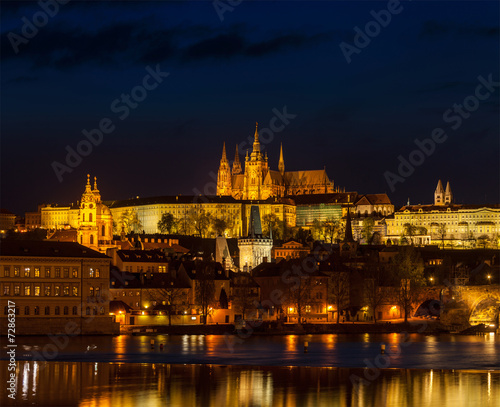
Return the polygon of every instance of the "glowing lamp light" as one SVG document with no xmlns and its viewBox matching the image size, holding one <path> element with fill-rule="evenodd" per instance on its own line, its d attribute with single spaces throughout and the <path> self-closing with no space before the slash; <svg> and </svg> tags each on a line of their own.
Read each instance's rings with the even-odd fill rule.
<svg viewBox="0 0 500 407">
<path fill-rule="evenodd" d="M 142 311 L 142 315 L 145 315 L 145 313 L 146 312 Z"/>
<path fill-rule="evenodd" d="M 396 306 L 392 306 L 391 309 L 392 310 L 396 310 L 397 307 Z"/>
<path fill-rule="evenodd" d="M 328 307 L 329 312 L 330 311 L 334 308 L 330 305 Z"/>
</svg>

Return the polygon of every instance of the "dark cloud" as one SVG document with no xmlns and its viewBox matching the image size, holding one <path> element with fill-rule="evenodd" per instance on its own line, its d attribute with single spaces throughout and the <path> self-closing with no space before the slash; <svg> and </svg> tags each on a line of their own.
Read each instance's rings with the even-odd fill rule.
<svg viewBox="0 0 500 407">
<path fill-rule="evenodd" d="M 314 44 L 330 39 L 330 35 L 326 34 L 320 34 L 309 36 L 301 34 L 287 34 L 249 45 L 246 51 L 246 55 L 255 56 L 260 56 L 281 51 L 288 48 L 295 48 L 307 45 Z"/>
<path fill-rule="evenodd" d="M 267 39 L 256 42 L 249 41 L 245 26 L 236 24 L 227 28 L 215 28 L 202 25 L 182 25 L 166 29 L 156 27 L 149 21 L 144 20 L 139 22 L 110 25 L 94 31 L 55 24 L 41 28 L 38 33 L 26 44 L 19 44 L 19 53 L 15 53 L 7 32 L 2 33 L 2 57 L 4 61 L 14 58 L 24 58 L 31 61 L 33 67 L 50 67 L 62 70 L 67 70 L 89 63 L 94 63 L 102 66 L 119 64 L 146 63 L 153 63 L 175 58 L 185 62 L 209 58 L 230 58 L 238 56 L 253 57 L 260 57 L 292 48 L 304 47 L 328 39 L 330 35 L 324 34 L 308 35 L 299 33 L 271 35 Z"/>
<path fill-rule="evenodd" d="M 212 58 L 228 58 L 237 55 L 241 55 L 245 47 L 245 40 L 240 34 L 222 34 L 212 38 L 201 41 L 189 47 L 185 53 L 185 58 L 189 60 L 211 57 Z"/>
<path fill-rule="evenodd" d="M 32 76 L 23 75 L 16 77 L 9 80 L 8 83 L 15 83 L 19 84 L 22 83 L 26 83 L 33 82 L 38 80 L 38 77 Z"/>
<path fill-rule="evenodd" d="M 429 37 L 435 37 L 448 35 L 475 36 L 497 38 L 499 34 L 499 26 L 483 27 L 470 25 L 466 26 L 461 26 L 456 24 L 439 22 L 434 20 L 429 20 L 423 23 L 419 36 L 422 38 Z"/>
</svg>

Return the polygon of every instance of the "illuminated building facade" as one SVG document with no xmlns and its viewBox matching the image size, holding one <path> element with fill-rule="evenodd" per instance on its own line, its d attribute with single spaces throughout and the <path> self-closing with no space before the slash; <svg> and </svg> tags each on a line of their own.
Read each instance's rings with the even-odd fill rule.
<svg viewBox="0 0 500 407">
<path fill-rule="evenodd" d="M 237 237 L 247 233 L 251 205 L 257 205 L 262 216 L 274 214 L 279 221 L 284 221 L 287 227 L 294 227 L 296 223 L 296 213 L 293 201 L 286 199 L 269 199 L 265 201 L 250 202 L 246 201 L 239 201 L 229 196 L 189 196 L 180 195 L 145 198 L 141 198 L 108 202 L 115 224 L 120 225 L 120 220 L 127 212 L 132 211 L 136 213 L 142 227 L 134 232 L 150 234 L 159 233 L 158 223 L 161 219 L 163 214 L 168 213 L 172 214 L 178 226 L 185 234 L 192 235 L 196 233 L 192 219 L 202 212 L 212 218 L 223 219 L 228 223 L 229 227 L 226 231 L 226 237 Z M 215 231 L 208 229 L 207 236 L 216 237 Z M 114 232 L 120 234 L 119 229 Z"/>
<path fill-rule="evenodd" d="M 328 177 L 326 170 L 298 171 L 285 171 L 285 166 L 282 146 L 280 150 L 280 157 L 277 171 L 269 168 L 267 153 L 262 155 L 257 126 L 256 127 L 252 152 L 246 155 L 244 168 L 242 168 L 237 147 L 232 169 L 227 158 L 225 144 L 223 146 L 223 150 L 217 177 L 217 196 L 231 196 L 239 200 L 264 200 L 270 197 L 280 197 L 307 194 L 325 194 L 334 192 L 334 184 Z"/>
<path fill-rule="evenodd" d="M 481 205 L 454 204 L 450 184 L 444 190 L 439 180 L 435 193 L 435 199 L 434 204 L 426 205 L 405 205 L 399 211 L 395 212 L 393 217 L 386 219 L 387 229 L 387 238 L 394 242 L 398 242 L 405 232 L 405 225 L 409 224 L 421 229 L 420 234 L 428 237 L 428 243 L 440 245 L 444 242 L 447 247 L 468 248 L 479 247 L 483 244 L 492 247 L 498 247 L 498 243 L 500 231 L 500 204 Z"/>
<path fill-rule="evenodd" d="M 78 244 L 67 242 L 4 240 L 0 247 L 0 291 L 1 326 L 7 326 L 8 302 L 15 302 L 16 322 L 16 334 L 65 334 L 68 324 L 83 333 L 113 333 L 112 321 L 109 317 L 109 279 L 110 259 L 103 254 Z"/>
</svg>

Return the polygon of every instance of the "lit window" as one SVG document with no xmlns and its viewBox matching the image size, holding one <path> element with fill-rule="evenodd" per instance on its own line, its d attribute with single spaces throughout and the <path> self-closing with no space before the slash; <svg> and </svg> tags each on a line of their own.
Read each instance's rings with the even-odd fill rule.
<svg viewBox="0 0 500 407">
<path fill-rule="evenodd" d="M 92 287 L 90 287 L 89 291 L 89 295 L 92 296 L 94 296 L 94 288 Z"/>
<path fill-rule="evenodd" d="M 31 294 L 31 289 L 30 285 L 26 285 L 24 288 L 24 295 L 26 296 L 30 296 Z"/>
<path fill-rule="evenodd" d="M 98 297 L 100 296 L 100 289 L 101 288 L 97 287 L 95 289 L 95 296 Z"/>
<path fill-rule="evenodd" d="M 20 296 L 20 286 L 19 284 L 15 284 L 14 287 L 14 295 L 18 296 L 19 294 Z"/>
<path fill-rule="evenodd" d="M 78 287 L 72 287 L 72 295 L 74 296 L 78 296 Z"/>
<path fill-rule="evenodd" d="M 60 296 L 60 286 L 55 286 L 55 290 L 54 295 L 56 296 Z"/>
<path fill-rule="evenodd" d="M 30 277 L 30 269 L 29 267 L 25 267 L 24 273 L 24 277 Z"/>
<path fill-rule="evenodd" d="M 41 287 L 39 285 L 35 285 L 34 288 L 34 296 L 40 296 Z"/>
<path fill-rule="evenodd" d="M 45 296 L 50 296 L 51 294 L 51 286 L 47 285 L 45 285 Z"/>
<path fill-rule="evenodd" d="M 69 291 L 70 293 L 69 286 L 64 286 L 63 289 L 63 295 L 65 296 L 69 296 Z"/>
<path fill-rule="evenodd" d="M 72 277 L 74 278 L 78 278 L 78 270 L 77 268 L 73 268 L 72 273 Z"/>
<path fill-rule="evenodd" d="M 4 277 L 10 277 L 10 267 L 8 266 L 4 266 Z"/>
<path fill-rule="evenodd" d="M 6 296 L 10 295 L 10 286 L 11 285 L 7 284 L 5 286 L 4 284 L 3 291 L 3 295 L 7 295 Z"/>
<path fill-rule="evenodd" d="M 93 268 L 90 268 L 89 271 L 89 277 L 92 278 L 95 276 L 95 273 Z"/>
<path fill-rule="evenodd" d="M 34 267 L 34 277 L 38 278 L 39 276 L 40 278 L 40 267 Z"/>
<path fill-rule="evenodd" d="M 50 267 L 45 267 L 45 276 L 46 278 L 50 278 Z"/>
<path fill-rule="evenodd" d="M 100 270 L 97 268 L 95 271 L 95 278 L 99 278 L 100 276 Z"/>
</svg>

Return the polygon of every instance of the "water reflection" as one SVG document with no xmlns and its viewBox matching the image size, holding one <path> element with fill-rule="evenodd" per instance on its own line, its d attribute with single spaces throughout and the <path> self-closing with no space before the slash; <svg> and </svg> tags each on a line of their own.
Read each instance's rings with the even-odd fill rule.
<svg viewBox="0 0 500 407">
<path fill-rule="evenodd" d="M 500 371 L 469 371 L 394 369 L 381 370 L 379 376 L 361 385 L 353 383 L 352 376 L 368 377 L 368 369 L 348 368 L 223 366 L 219 365 L 186 365 L 122 363 L 58 362 L 27 362 L 18 362 L 17 370 L 18 380 L 22 385 L 21 393 L 16 395 L 16 404 L 102 406 L 118 405 L 126 407 L 139 405 L 156 406 L 271 406 L 291 406 L 296 405 L 331 406 L 333 401 L 335 405 L 358 406 L 394 406 L 433 405 L 458 407 L 471 405 L 496 406 L 500 396 Z M 5 383 L 7 379 L 7 361 L 0 361 L 0 381 Z M 1 405 L 11 404 L 3 391 L 0 400 Z"/>
</svg>

